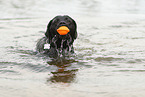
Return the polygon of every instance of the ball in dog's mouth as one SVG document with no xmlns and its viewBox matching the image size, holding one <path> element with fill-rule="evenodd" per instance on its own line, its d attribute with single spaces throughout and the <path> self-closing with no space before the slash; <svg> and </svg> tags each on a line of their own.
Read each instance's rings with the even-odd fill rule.
<svg viewBox="0 0 145 97">
<path fill-rule="evenodd" d="M 65 26 L 62 26 L 58 28 L 57 31 L 60 35 L 65 35 L 70 31 L 69 28 Z"/>
</svg>

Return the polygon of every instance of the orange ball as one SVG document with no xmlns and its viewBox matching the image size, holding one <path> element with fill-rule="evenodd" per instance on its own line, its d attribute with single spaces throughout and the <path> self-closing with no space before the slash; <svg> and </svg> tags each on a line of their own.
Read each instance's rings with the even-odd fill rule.
<svg viewBox="0 0 145 97">
<path fill-rule="evenodd" d="M 70 31 L 69 28 L 65 26 L 62 26 L 58 28 L 57 31 L 60 35 L 65 35 Z"/>
</svg>

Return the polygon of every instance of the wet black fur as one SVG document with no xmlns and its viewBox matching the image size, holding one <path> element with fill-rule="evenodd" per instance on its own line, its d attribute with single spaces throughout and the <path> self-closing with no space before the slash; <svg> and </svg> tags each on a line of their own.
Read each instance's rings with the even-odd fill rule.
<svg viewBox="0 0 145 97">
<path fill-rule="evenodd" d="M 66 40 L 66 41 L 64 41 L 62 50 L 67 49 L 67 51 L 70 51 L 69 48 L 71 45 L 71 52 L 74 52 L 73 45 L 74 40 L 77 38 L 77 26 L 75 21 L 70 17 L 66 15 L 62 16 L 57 16 L 55 17 L 51 20 L 50 21 L 47 26 L 47 31 L 46 29 L 45 37 L 42 38 L 37 42 L 36 49 L 39 53 L 41 53 L 49 55 L 50 57 L 54 57 L 58 56 L 56 49 L 60 49 L 61 47 L 61 42 L 62 40 Z M 59 32 L 58 34 L 57 29 L 61 26 L 67 26 L 70 30 L 67 35 L 59 35 Z M 46 43 L 50 44 L 50 49 L 44 49 L 44 44 L 46 44 Z M 67 39 L 68 40 L 70 40 L 69 45 L 67 43 Z M 55 41 L 56 44 L 55 45 L 53 41 Z"/>
</svg>

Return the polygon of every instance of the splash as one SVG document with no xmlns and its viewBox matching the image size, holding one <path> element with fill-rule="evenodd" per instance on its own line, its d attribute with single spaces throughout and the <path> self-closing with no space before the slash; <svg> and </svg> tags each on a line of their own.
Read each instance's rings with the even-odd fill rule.
<svg viewBox="0 0 145 97">
<path fill-rule="evenodd" d="M 67 44 L 69 48 L 68 47 L 69 54 L 72 50 L 72 45 L 70 43 L 72 42 L 72 38 L 69 33 L 68 37 L 69 35 L 69 39 L 67 40 Z"/>
<path fill-rule="evenodd" d="M 60 46 L 60 48 L 57 47 L 57 43 L 56 43 L 58 40 L 57 35 L 56 35 L 53 37 L 51 42 L 54 44 L 55 49 L 57 53 L 58 58 L 60 58 L 68 56 L 72 53 L 70 52 L 74 49 L 72 49 L 73 47 L 71 43 L 72 42 L 72 38 L 68 33 L 68 38 L 62 38 Z M 64 45 L 68 45 L 67 46 L 65 49 Z M 65 43 L 67 44 L 64 44 Z"/>
<path fill-rule="evenodd" d="M 61 46 L 58 54 L 60 54 L 57 56 L 62 57 L 63 55 L 63 45 L 66 40 L 67 39 L 62 39 L 61 44 Z"/>
</svg>

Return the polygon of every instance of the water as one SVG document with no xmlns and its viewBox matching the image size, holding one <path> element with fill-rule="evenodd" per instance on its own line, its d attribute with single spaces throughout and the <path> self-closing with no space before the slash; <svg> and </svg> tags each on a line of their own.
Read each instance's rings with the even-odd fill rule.
<svg viewBox="0 0 145 97">
<path fill-rule="evenodd" d="M 69 0 L 69 2 L 66 0 L 43 0 L 39 1 L 35 0 L 4 0 L 0 2 L 0 45 L 1 43 L 0 50 L 0 97 L 66 97 L 89 97 L 87 96 L 96 97 L 145 97 L 144 89 L 145 91 L 145 79 L 144 75 L 145 71 L 145 49 L 144 51 L 145 43 L 145 6 L 144 8 L 145 0 L 88 0 Z M 50 19 L 59 14 L 67 14 L 76 20 L 78 27 L 78 32 L 79 34 L 77 39 L 74 43 L 74 47 L 76 56 L 71 56 L 70 58 L 62 60 L 62 62 L 52 60 L 46 56 L 38 55 L 35 52 L 35 47 L 37 40 L 44 36 L 46 29 L 47 24 Z"/>
</svg>

